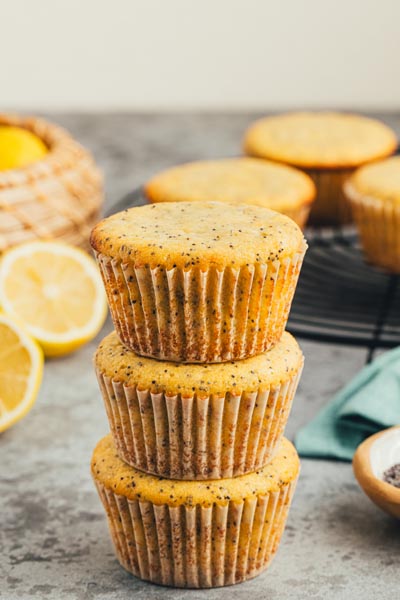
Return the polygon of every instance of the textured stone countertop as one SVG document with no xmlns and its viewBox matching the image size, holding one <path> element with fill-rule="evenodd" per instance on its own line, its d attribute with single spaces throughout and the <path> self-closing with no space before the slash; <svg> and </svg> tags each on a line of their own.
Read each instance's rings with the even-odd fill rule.
<svg viewBox="0 0 400 600">
<path fill-rule="evenodd" d="M 1 461 L 0 474 L 0 598 L 5 600 L 48 599 L 109 600 L 142 599 L 213 600 L 229 596 L 235 599 L 300 600 L 304 598 L 323 599 L 391 599 L 399 597 L 400 525 L 379 511 L 358 488 L 349 463 L 303 460 L 301 476 L 282 543 L 276 558 L 267 572 L 251 581 L 232 588 L 198 591 L 173 590 L 143 583 L 124 571 L 114 558 L 104 513 L 89 475 L 89 460 L 96 441 L 107 432 L 107 422 L 92 366 L 92 356 L 99 339 L 112 328 L 109 321 L 98 339 L 72 356 L 47 362 L 42 386 L 36 406 L 24 420 L 0 436 Z M 242 132 L 255 114 L 146 116 L 124 114 L 87 116 L 58 114 L 51 117 L 67 127 L 93 151 L 106 176 L 107 207 L 159 169 L 185 160 L 238 154 Z M 287 429 L 289 437 L 325 404 L 339 388 L 351 378 L 364 363 L 366 352 L 360 349 L 300 341 L 306 356 L 306 365 Z M 400 132 L 400 116 L 389 116 L 384 119 Z"/>
</svg>

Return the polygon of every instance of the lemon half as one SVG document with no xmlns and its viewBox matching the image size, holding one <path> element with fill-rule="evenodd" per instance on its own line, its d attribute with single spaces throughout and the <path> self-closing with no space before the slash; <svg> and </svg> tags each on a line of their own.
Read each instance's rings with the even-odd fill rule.
<svg viewBox="0 0 400 600">
<path fill-rule="evenodd" d="M 32 337 L 37 340 L 42 347 L 46 356 L 56 356 L 66 354 L 77 349 L 96 335 L 103 325 L 107 312 L 106 296 L 100 274 L 94 260 L 81 249 L 59 242 L 36 241 L 14 247 L 3 255 L 0 265 L 0 303 L 5 313 L 20 320 Z"/>
<path fill-rule="evenodd" d="M 14 322 L 7 316 L 0 314 L 0 432 L 5 430 L 25 415 L 32 407 L 36 399 L 42 378 L 43 368 L 43 352 L 38 345 L 21 326 Z"/>
</svg>

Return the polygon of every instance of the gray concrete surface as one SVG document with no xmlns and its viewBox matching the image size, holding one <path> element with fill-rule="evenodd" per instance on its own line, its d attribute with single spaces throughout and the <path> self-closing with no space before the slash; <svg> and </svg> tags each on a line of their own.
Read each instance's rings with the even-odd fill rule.
<svg viewBox="0 0 400 600">
<path fill-rule="evenodd" d="M 381 513 L 362 493 L 355 482 L 350 464 L 321 461 L 303 460 L 301 475 L 285 534 L 278 555 L 267 572 L 250 582 L 231 588 L 202 591 L 170 590 L 141 582 L 121 569 L 114 557 L 104 514 L 89 474 L 90 453 L 98 439 L 107 432 L 107 423 L 91 362 L 97 340 L 72 356 L 47 362 L 43 384 L 35 408 L 24 420 L 0 436 L 0 599 L 5 600 L 49 599 L 106 600 L 144 599 L 213 600 L 228 597 L 238 599 L 297 600 L 307 598 L 326 600 L 391 599 L 400 597 L 398 579 L 400 555 L 400 524 Z M 66 126 L 94 152 L 107 177 L 107 205 L 111 204 L 158 169 L 183 160 L 239 153 L 241 132 L 254 115 L 224 115 L 156 116 L 109 115 L 87 116 L 54 115 L 55 119 Z M 306 366 L 287 429 L 289 437 L 315 414 L 329 399 L 364 364 L 365 350 L 302 342 L 306 358 Z M 386 119 L 400 130 L 400 117 L 391 116 Z M 109 321 L 101 335 L 112 327 Z"/>
</svg>

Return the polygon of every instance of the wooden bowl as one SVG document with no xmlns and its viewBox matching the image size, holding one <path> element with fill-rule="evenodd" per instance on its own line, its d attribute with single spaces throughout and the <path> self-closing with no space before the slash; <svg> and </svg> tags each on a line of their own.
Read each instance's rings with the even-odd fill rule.
<svg viewBox="0 0 400 600">
<path fill-rule="evenodd" d="M 396 426 L 382 431 L 366 439 L 357 449 L 353 459 L 353 467 L 356 479 L 363 490 L 376 505 L 389 514 L 400 519 L 400 489 L 390 484 L 385 482 L 382 478 L 385 471 L 396 463 L 400 463 L 400 426 Z"/>
<path fill-rule="evenodd" d="M 38 239 L 57 239 L 89 249 L 88 238 L 91 230 L 101 217 L 103 201 L 103 178 L 90 153 L 77 142 L 63 129 L 43 119 L 0 114 L 0 125 L 13 125 L 27 129 L 42 139 L 48 149 L 48 153 L 41 159 L 19 169 L 0 171 L 0 253 L 17 244 Z"/>
</svg>

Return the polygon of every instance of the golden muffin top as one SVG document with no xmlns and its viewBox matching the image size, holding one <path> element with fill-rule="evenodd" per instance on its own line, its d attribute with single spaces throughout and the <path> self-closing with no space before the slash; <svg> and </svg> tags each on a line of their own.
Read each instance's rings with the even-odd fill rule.
<svg viewBox="0 0 400 600">
<path fill-rule="evenodd" d="M 280 211 L 296 208 L 313 201 L 315 197 L 315 187 L 313 181 L 308 176 L 294 168 L 264 160 L 243 157 L 237 158 L 192 162 L 171 168 L 156 175 L 145 186 L 145 194 L 153 202 L 171 202 L 194 201 L 205 202 L 210 200 L 235 204 L 251 204 L 265 207 Z"/>
<path fill-rule="evenodd" d="M 181 202 L 153 204 L 125 210 L 101 221 L 92 231 L 91 244 L 96 251 L 124 262 L 132 262 L 137 266 L 162 267 L 168 269 L 179 267 L 186 269 L 196 266 L 206 270 L 211 266 L 222 268 L 229 266 L 235 268 L 250 264 L 262 263 L 291 256 L 297 252 L 304 252 L 306 246 L 302 231 L 289 217 L 262 207 L 247 205 L 233 205 L 228 208 L 226 204 L 215 202 L 200 203 Z"/>
<path fill-rule="evenodd" d="M 278 451 L 268 465 L 256 472 L 238 477 L 218 480 L 196 481 L 189 481 L 173 480 L 147 474 L 137 470 L 123 462 L 118 456 L 110 433 L 98 443 L 93 453 L 91 464 L 91 471 L 94 478 L 113 492 L 126 497 L 131 500 L 148 501 L 157 505 L 166 504 L 170 506 L 177 506 L 181 505 L 192 506 L 198 505 L 209 506 L 213 504 L 226 505 L 229 501 L 238 502 L 251 498 L 277 491 L 284 485 L 294 481 L 299 473 L 300 463 L 296 450 L 288 440 L 283 438 Z"/>
<path fill-rule="evenodd" d="M 123 346 L 114 331 L 102 340 L 95 355 L 95 367 L 103 374 L 128 386 L 134 386 L 141 390 L 149 390 L 153 393 L 165 393 L 172 396 L 179 394 L 186 396 L 200 395 L 207 396 L 211 394 L 224 395 L 228 392 L 239 395 L 243 392 L 254 392 L 287 381 L 297 373 L 303 364 L 303 355 L 295 339 L 288 332 L 284 333 L 280 341 L 268 352 L 243 360 L 212 364 L 189 364 L 161 361 L 139 356 Z"/>
<path fill-rule="evenodd" d="M 370 161 L 385 157 L 393 153 L 397 145 L 396 134 L 388 127 L 379 121 L 359 115 L 330 112 L 300 112 L 298 113 L 288 113 L 264 118 L 256 122 L 247 130 L 244 141 L 245 152 L 251 155 L 279 161 L 306 168 L 345 168 L 356 167 Z"/>
<path fill-rule="evenodd" d="M 350 196 L 354 194 L 361 195 L 395 204 L 400 204 L 400 156 L 396 156 L 359 168 L 345 184 L 345 190 Z"/>
</svg>

